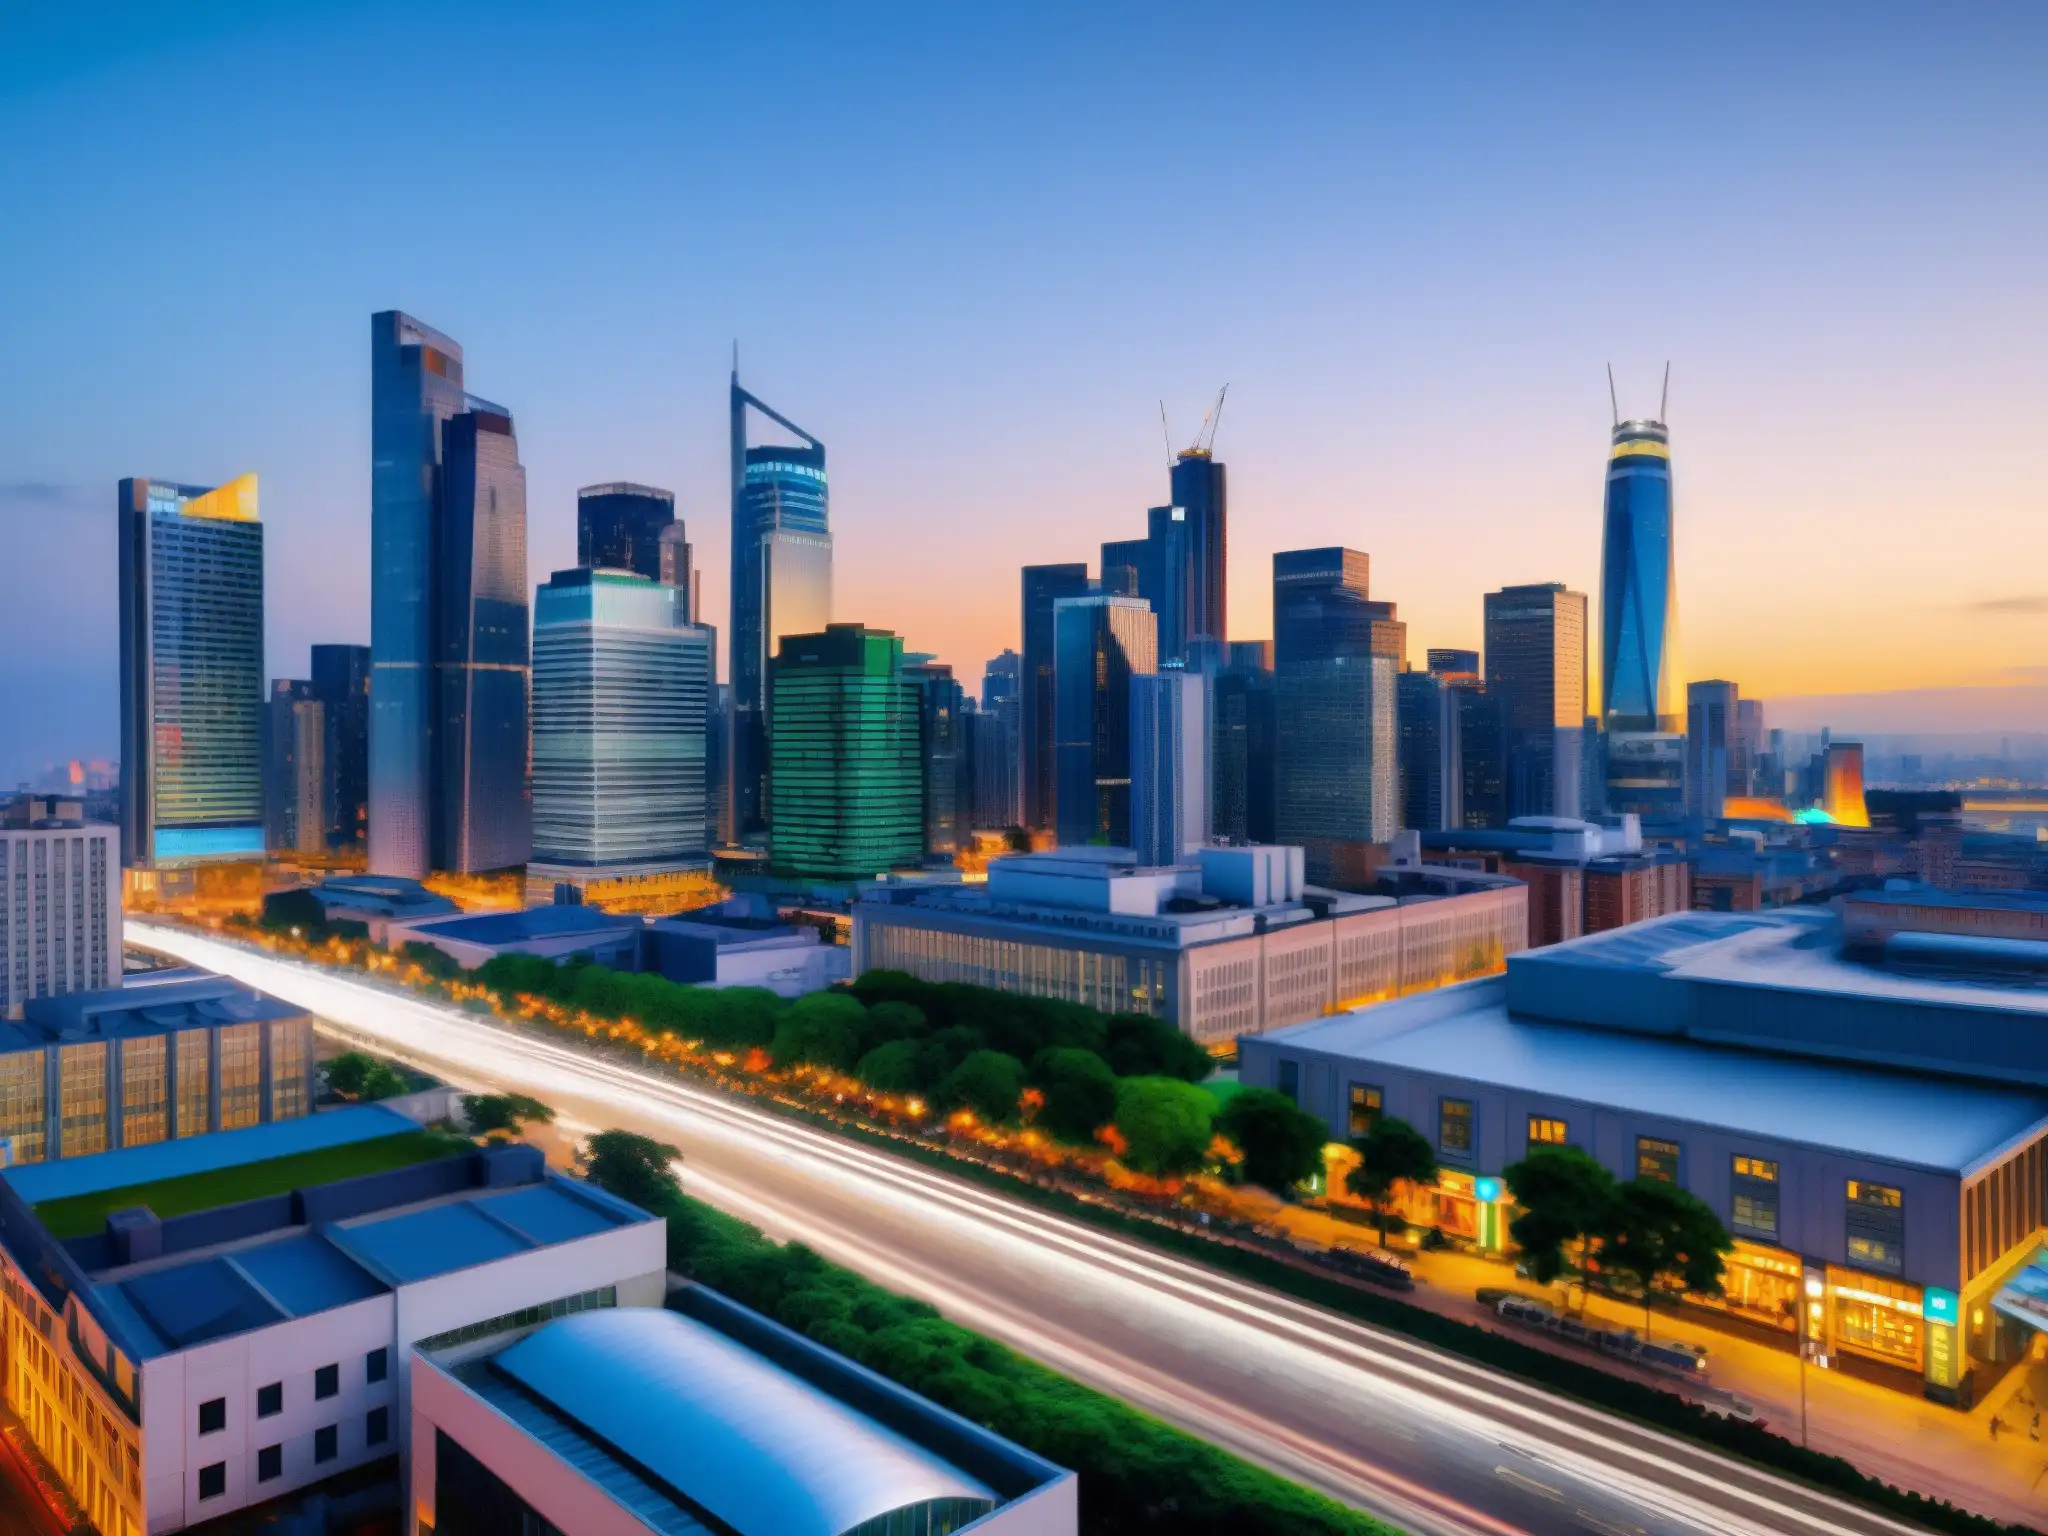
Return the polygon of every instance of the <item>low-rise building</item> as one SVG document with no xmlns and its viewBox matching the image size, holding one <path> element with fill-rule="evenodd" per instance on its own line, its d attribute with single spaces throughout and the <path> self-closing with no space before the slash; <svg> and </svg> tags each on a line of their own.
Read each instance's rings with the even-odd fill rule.
<svg viewBox="0 0 2048 1536">
<path fill-rule="evenodd" d="M 1537 948 L 1692 908 L 1690 869 L 1684 853 L 1647 841 L 1639 815 L 1627 813 L 1610 825 L 1554 815 L 1521 817 L 1498 829 L 1454 829 L 1422 833 L 1422 846 L 1439 862 L 1485 869 L 1516 878 L 1529 887 L 1529 945 Z"/>
<path fill-rule="evenodd" d="M 850 978 L 851 949 L 842 944 L 827 944 L 815 924 L 786 922 L 777 917 L 772 904 L 759 897 L 740 896 L 713 907 L 652 921 L 642 939 L 641 968 L 675 982 L 714 987 L 761 986 L 787 997 L 800 996 Z"/>
<path fill-rule="evenodd" d="M 521 954 L 562 961 L 579 958 L 623 970 L 638 970 L 645 920 L 636 914 L 614 914 L 578 904 L 559 904 L 506 911 L 482 912 L 389 924 L 385 942 L 394 949 L 410 942 L 425 943 L 470 970 L 501 954 Z"/>
<path fill-rule="evenodd" d="M 384 943 L 388 925 L 456 914 L 460 910 L 451 899 L 428 890 L 420 881 L 407 877 L 368 874 L 334 876 L 309 889 L 327 922 L 352 921 L 364 923 L 373 942 Z M 266 898 L 266 908 L 271 901 L 291 893 L 280 892 Z"/>
</svg>

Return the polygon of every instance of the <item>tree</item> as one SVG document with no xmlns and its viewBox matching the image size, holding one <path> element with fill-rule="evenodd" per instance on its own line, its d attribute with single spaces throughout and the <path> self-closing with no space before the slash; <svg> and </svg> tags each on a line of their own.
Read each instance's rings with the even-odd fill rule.
<svg viewBox="0 0 2048 1536">
<path fill-rule="evenodd" d="M 343 1097 L 361 1102 L 381 1100 L 401 1095 L 408 1091 L 406 1079 L 387 1062 L 361 1051 L 348 1051 L 334 1057 L 325 1066 L 328 1087 Z"/>
<path fill-rule="evenodd" d="M 1388 1226 L 1389 1202 L 1396 1187 L 1403 1183 L 1422 1184 L 1434 1181 L 1439 1171 L 1434 1149 L 1418 1129 L 1397 1117 L 1381 1115 L 1366 1135 L 1351 1144 L 1361 1161 L 1345 1174 L 1346 1190 L 1353 1196 L 1369 1203 L 1377 1218 L 1381 1246 L 1385 1245 Z"/>
<path fill-rule="evenodd" d="M 1213 1098 L 1195 1085 L 1173 1077 L 1129 1077 L 1119 1083 L 1116 1101 L 1115 1126 L 1125 1145 L 1121 1160 L 1136 1172 L 1156 1177 L 1173 1177 L 1193 1171 L 1205 1162 L 1212 1137 Z"/>
<path fill-rule="evenodd" d="M 1640 1289 L 1645 1308 L 1645 1337 L 1649 1332 L 1652 1289 L 1659 1276 L 1675 1276 L 1686 1291 L 1711 1295 L 1722 1292 L 1723 1256 L 1733 1248 L 1732 1239 L 1710 1207 L 1688 1192 L 1662 1180 L 1639 1178 L 1621 1184 L 1616 1190 L 1599 1254 L 1603 1272 L 1629 1277 Z"/>
<path fill-rule="evenodd" d="M 1109 1017 L 1105 1058 L 1119 1077 L 1148 1076 L 1170 1076 L 1196 1084 L 1211 1075 L 1216 1063 L 1207 1050 L 1164 1020 L 1136 1014 L 1122 1014 Z"/>
<path fill-rule="evenodd" d="M 516 1134 L 523 1123 L 547 1124 L 554 1120 L 554 1110 L 524 1093 L 501 1094 L 465 1095 L 463 1099 L 464 1116 L 472 1135 L 486 1135 L 500 1131 Z"/>
<path fill-rule="evenodd" d="M 861 1030 L 866 1011 L 858 1000 L 844 993 L 814 993 L 799 1000 L 789 1009 L 775 1029 L 770 1055 L 779 1069 L 809 1064 L 844 1071 L 852 1068 L 860 1053 Z"/>
<path fill-rule="evenodd" d="M 464 969 L 458 962 L 434 945 L 418 940 L 405 942 L 401 952 L 404 959 L 417 967 L 432 979 L 447 980 L 464 975 Z"/>
<path fill-rule="evenodd" d="M 657 1215 L 672 1208 L 682 1200 L 681 1186 L 671 1166 L 682 1159 L 677 1148 L 635 1133 L 615 1129 L 593 1134 L 588 1143 L 587 1175 L 590 1181 L 617 1197 Z"/>
<path fill-rule="evenodd" d="M 1243 1152 L 1245 1178 L 1279 1194 L 1310 1178 L 1322 1165 L 1322 1150 L 1329 1139 L 1327 1126 L 1321 1118 L 1303 1111 L 1289 1097 L 1267 1088 L 1245 1088 L 1228 1100 L 1216 1120 L 1216 1128 Z"/>
<path fill-rule="evenodd" d="M 1615 1201 L 1615 1182 L 1607 1169 L 1583 1149 L 1568 1145 L 1534 1146 L 1522 1160 L 1504 1169 L 1504 1177 L 1519 1212 L 1510 1223 L 1510 1235 L 1521 1251 L 1530 1276 L 1545 1286 L 1556 1282 L 1565 1270 L 1564 1250 L 1567 1244 L 1577 1242 L 1581 1274 L 1590 1240 L 1606 1230 Z"/>
<path fill-rule="evenodd" d="M 896 1040 L 880 1045 L 863 1056 L 854 1068 L 854 1075 L 870 1089 L 884 1093 L 921 1093 L 929 1090 L 937 1079 L 931 1072 L 932 1054 L 923 1042 Z"/>
<path fill-rule="evenodd" d="M 1015 1119 L 1023 1085 L 1023 1065 L 1014 1057 L 990 1049 L 972 1052 L 939 1083 L 933 1094 L 940 1109 L 969 1108 L 983 1120 L 998 1124 Z"/>
<path fill-rule="evenodd" d="M 1040 1052 L 1033 1062 L 1030 1081 L 1045 1097 L 1035 1123 L 1062 1140 L 1086 1144 L 1098 1128 L 1112 1119 L 1116 1112 L 1118 1084 L 1114 1073 L 1096 1052 L 1073 1047 L 1053 1047 Z"/>
</svg>

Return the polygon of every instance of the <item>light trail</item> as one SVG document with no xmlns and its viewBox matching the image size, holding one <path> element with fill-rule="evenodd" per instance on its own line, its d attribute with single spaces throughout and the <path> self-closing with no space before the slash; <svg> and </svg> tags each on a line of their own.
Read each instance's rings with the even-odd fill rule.
<svg viewBox="0 0 2048 1536">
<path fill-rule="evenodd" d="M 1588 1530 L 1736 1536 L 1846 1532 L 1900 1536 L 1918 1529 L 1658 1433 L 1542 1392 L 1469 1362 L 1007 1198 L 968 1182 L 722 1095 L 365 981 L 180 930 L 130 920 L 128 940 L 244 980 L 459 1083 L 514 1088 L 685 1144 L 692 1191 L 776 1234 L 791 1237 L 1061 1371 L 1286 1475 L 1419 1533 L 1477 1536 Z"/>
</svg>

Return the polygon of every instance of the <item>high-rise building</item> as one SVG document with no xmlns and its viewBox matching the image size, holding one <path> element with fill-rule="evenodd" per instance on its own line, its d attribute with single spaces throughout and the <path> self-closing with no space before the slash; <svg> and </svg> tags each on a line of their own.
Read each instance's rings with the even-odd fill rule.
<svg viewBox="0 0 2048 1536">
<path fill-rule="evenodd" d="M 1130 678 L 1131 844 L 1142 866 L 1176 865 L 1209 842 L 1210 834 L 1210 797 L 1207 713 L 1209 679 L 1171 663 L 1155 673 Z"/>
<path fill-rule="evenodd" d="M 430 804 L 435 869 L 467 874 L 510 869 L 528 862 L 533 844 L 529 755 L 530 655 L 526 552 L 525 481 L 510 417 L 494 408 L 462 411 L 444 424 L 439 541 L 436 553 L 436 768 Z"/>
<path fill-rule="evenodd" d="M 732 819 L 731 783 L 733 726 L 733 697 L 731 684 L 714 684 L 709 691 L 706 737 L 707 770 L 706 775 L 707 818 L 714 844 L 721 847 L 731 846 L 735 841 Z M 715 669 L 716 660 L 714 635 L 711 660 Z"/>
<path fill-rule="evenodd" d="M 992 705 L 968 715 L 973 787 L 970 829 L 1005 829 L 1022 824 L 1018 791 L 1017 698 L 1013 696 L 997 698 Z"/>
<path fill-rule="evenodd" d="M 115 827 L 85 822 L 82 802 L 31 796 L 15 803 L 0 820 L 0 1019 L 20 1019 L 26 1002 L 51 995 L 90 991 L 121 984 L 121 885 L 118 877 L 120 833 Z"/>
<path fill-rule="evenodd" d="M 1601 698 L 1597 711 L 1605 769 L 1605 807 L 1612 812 L 1672 817 L 1685 809 L 1685 689 L 1680 659 L 1672 478 L 1667 428 L 1662 421 L 1629 420 L 1614 425 L 1605 489 L 1601 590 Z"/>
<path fill-rule="evenodd" d="M 822 633 L 831 621 L 832 556 L 825 444 L 741 386 L 735 364 L 730 387 L 731 475 L 732 479 L 731 680 L 734 693 L 733 818 L 736 839 L 743 841 L 768 829 L 770 805 L 768 788 L 771 661 L 783 636 Z M 802 445 L 748 445 L 749 408 L 802 439 Z"/>
<path fill-rule="evenodd" d="M 1433 648 L 1426 651 L 1427 668 L 1430 675 L 1445 679 L 1462 678 L 1479 679 L 1481 675 L 1481 657 L 1479 651 L 1454 648 Z"/>
<path fill-rule="evenodd" d="M 701 595 L 701 574 L 695 565 L 693 547 L 689 541 L 685 525 L 679 520 L 663 528 L 657 538 L 657 567 L 655 579 L 681 592 L 683 622 L 702 624 L 705 618 Z"/>
<path fill-rule="evenodd" d="M 533 853 L 527 872 L 529 895 L 547 898 L 558 885 L 621 896 L 648 894 L 707 863 L 707 755 L 711 654 L 709 634 L 682 621 L 683 594 L 671 586 L 629 572 L 583 567 L 557 572 L 535 594 L 533 647 Z"/>
<path fill-rule="evenodd" d="M 527 730 L 529 675 L 524 481 L 509 411 L 465 392 L 462 350 L 452 339 L 395 310 L 372 316 L 372 675 L 369 744 L 369 865 L 376 872 L 417 878 L 437 869 L 471 873 L 522 864 L 531 849 Z"/>
<path fill-rule="evenodd" d="M 265 711 L 265 769 L 264 802 L 266 847 L 276 855 L 318 855 L 326 849 L 330 816 L 327 795 L 330 782 L 326 762 L 325 712 L 310 680 L 274 680 Z"/>
<path fill-rule="evenodd" d="M 1149 537 L 1105 542 L 1101 546 L 1099 589 L 1115 595 L 1144 597 L 1148 602 L 1157 603 L 1159 586 L 1159 569 L 1153 540 Z M 1171 509 L 1152 509 L 1157 512 Z"/>
<path fill-rule="evenodd" d="M 1687 816 L 1712 821 L 1722 816 L 1728 794 L 1747 794 L 1746 788 L 1736 788 L 1736 771 L 1739 692 L 1737 683 L 1721 680 L 1692 681 L 1688 686 L 1685 787 Z"/>
<path fill-rule="evenodd" d="M 783 636 L 772 665 L 769 694 L 774 714 L 769 728 L 771 806 L 769 846 L 774 867 L 799 876 L 832 879 L 864 878 L 920 861 L 925 839 L 917 687 L 904 676 L 902 640 L 891 632 L 850 624 L 832 624 L 820 633 Z"/>
<path fill-rule="evenodd" d="M 929 655 L 904 656 L 903 676 L 918 690 L 919 734 L 923 803 L 923 844 L 925 853 L 950 858 L 965 846 L 970 828 L 973 786 L 969 750 L 965 694 L 950 666 Z"/>
<path fill-rule="evenodd" d="M 578 567 L 628 571 L 656 581 L 665 580 L 662 568 L 662 535 L 676 524 L 674 493 L 665 489 L 625 482 L 615 482 L 580 488 L 577 501 Z"/>
<path fill-rule="evenodd" d="M 1586 704 L 1586 597 L 1557 582 L 1506 587 L 1484 595 L 1486 693 L 1496 699 L 1500 717 L 1505 819 L 1532 815 L 1580 817 Z"/>
<path fill-rule="evenodd" d="M 1156 672 L 1156 619 L 1143 600 L 1117 594 L 1099 593 L 1059 599 L 1054 605 L 1054 711 L 1056 776 L 1052 807 L 1058 842 L 1064 845 L 1098 843 L 1128 848 L 1131 836 L 1131 678 Z"/>
<path fill-rule="evenodd" d="M 1402 827 L 1419 831 L 1449 830 L 1463 826 L 1459 690 L 1436 673 L 1408 671 L 1397 677 L 1398 761 L 1401 784 Z"/>
<path fill-rule="evenodd" d="M 1063 599 L 1085 595 L 1091 588 L 1085 563 L 1023 566 L 1021 629 L 1022 649 L 1019 691 L 1020 792 L 1024 827 L 1036 832 L 1054 829 L 1057 776 L 1055 742 L 1055 604 Z"/>
<path fill-rule="evenodd" d="M 1020 694 L 1020 684 L 1023 673 L 1022 659 L 1016 651 L 1006 648 L 999 656 L 990 660 L 985 668 L 980 701 L 982 708 L 989 709 L 1002 700 L 1017 700 Z"/>
<path fill-rule="evenodd" d="M 1276 830 L 1279 842 L 1305 848 L 1308 880 L 1327 883 L 1348 848 L 1390 842 L 1400 823 L 1396 683 L 1405 652 L 1405 629 L 1391 603 L 1373 601 L 1369 594 L 1369 557 L 1363 552 L 1335 547 L 1281 552 L 1274 555 Z"/>
<path fill-rule="evenodd" d="M 119 482 L 122 862 L 137 871 L 163 871 L 263 858 L 263 536 L 255 475 L 213 489 L 134 478 Z"/>
<path fill-rule="evenodd" d="M 1189 574 L 1184 585 L 1184 645 L 1205 640 L 1221 645 L 1228 637 L 1227 584 L 1227 483 L 1225 466 L 1206 448 L 1193 448 L 1178 454 L 1170 474 L 1172 507 L 1180 509 L 1186 532 L 1184 560 Z"/>
<path fill-rule="evenodd" d="M 360 853 L 365 845 L 368 817 L 368 751 L 370 708 L 371 649 L 364 645 L 316 644 L 311 647 L 311 694 L 321 705 L 326 738 L 324 748 L 328 824 L 325 841 L 330 850 Z"/>
<path fill-rule="evenodd" d="M 1271 641 L 1232 642 L 1211 686 L 1210 735 L 1212 829 L 1214 836 L 1231 842 L 1265 845 L 1274 843 L 1275 701 Z"/>
<path fill-rule="evenodd" d="M 1737 698 L 1736 717 L 1730 752 L 1729 781 L 1731 794 L 1745 796 L 1780 793 L 1783 786 L 1765 788 L 1763 771 L 1767 750 L 1765 721 L 1762 700 Z"/>
</svg>

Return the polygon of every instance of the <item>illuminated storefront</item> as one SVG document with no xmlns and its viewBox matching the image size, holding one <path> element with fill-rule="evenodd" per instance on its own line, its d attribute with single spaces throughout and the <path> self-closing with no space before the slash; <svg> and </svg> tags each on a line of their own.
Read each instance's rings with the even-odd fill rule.
<svg viewBox="0 0 2048 1536">
<path fill-rule="evenodd" d="M 1826 1270 L 1832 1348 L 1917 1373 L 1923 1369 L 1925 1336 L 1921 1288 L 1901 1281 L 1830 1265 Z"/>
<path fill-rule="evenodd" d="M 1795 1255 L 1737 1239 L 1725 1258 L 1722 1295 L 1689 1297 L 1698 1304 L 1791 1336 L 1796 1334 L 1803 1265 Z"/>
</svg>

